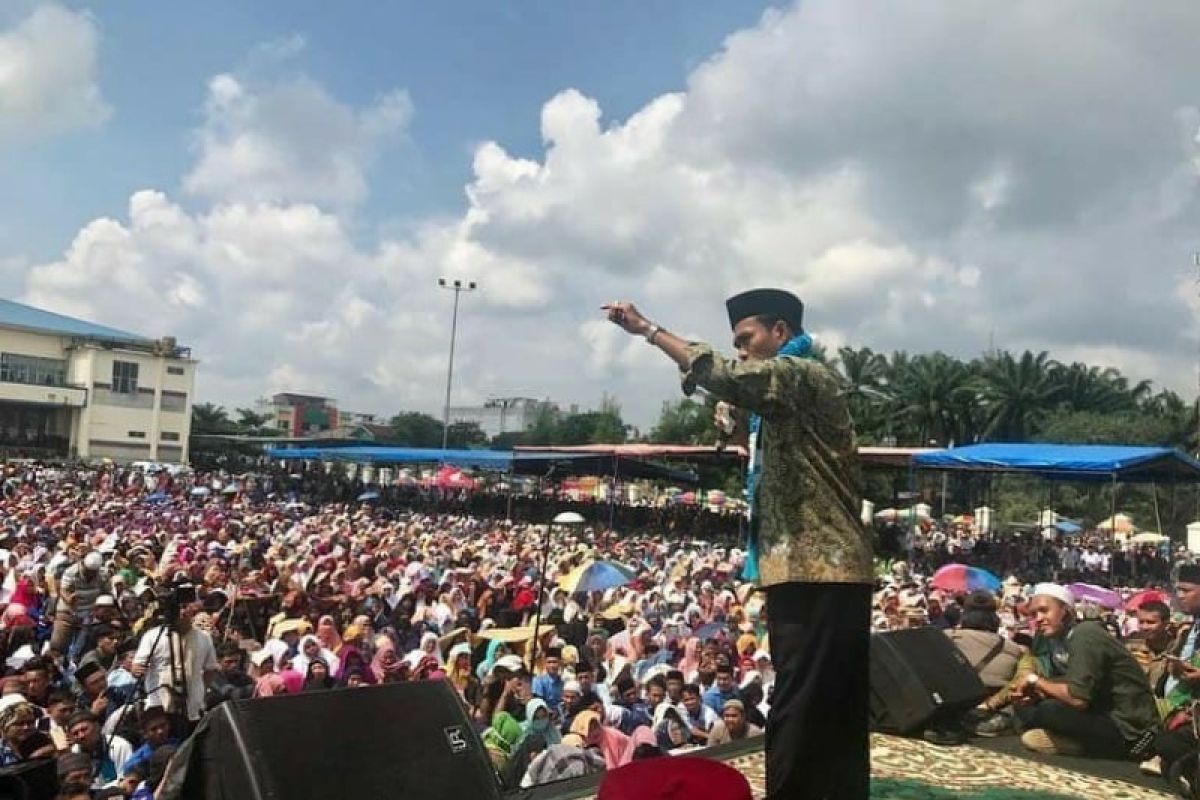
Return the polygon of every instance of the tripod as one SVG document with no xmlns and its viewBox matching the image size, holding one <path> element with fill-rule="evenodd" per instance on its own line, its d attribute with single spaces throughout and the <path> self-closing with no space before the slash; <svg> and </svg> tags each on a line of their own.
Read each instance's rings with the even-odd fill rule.
<svg viewBox="0 0 1200 800">
<path fill-rule="evenodd" d="M 145 670 L 136 680 L 132 694 L 120 709 L 118 718 L 105 744 L 106 752 L 110 750 L 114 738 L 122 727 L 129 712 L 151 696 L 146 687 L 146 678 L 151 668 L 155 669 L 154 660 L 165 634 L 167 642 L 168 668 L 172 683 L 163 685 L 159 672 L 159 684 L 154 691 L 155 696 L 166 690 L 171 703 L 161 703 L 167 710 L 169 717 L 178 717 L 172 708 L 177 701 L 182 703 L 184 723 L 174 725 L 178 730 L 191 725 L 187 717 L 187 685 L 186 666 L 183 662 L 183 641 L 179 639 L 181 661 L 176 661 L 173 637 L 183 636 L 179 632 L 172 630 L 172 623 L 165 619 L 160 619 L 157 633 L 150 648 Z"/>
</svg>

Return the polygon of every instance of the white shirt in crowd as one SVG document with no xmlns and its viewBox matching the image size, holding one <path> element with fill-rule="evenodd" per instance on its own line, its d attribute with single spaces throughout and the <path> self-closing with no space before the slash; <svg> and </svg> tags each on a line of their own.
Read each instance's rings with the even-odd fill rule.
<svg viewBox="0 0 1200 800">
<path fill-rule="evenodd" d="M 110 738 L 106 735 L 102 735 L 102 746 L 107 744 L 109 757 L 112 762 L 119 780 L 124 774 L 125 765 L 133 753 L 133 747 L 128 741 L 119 735 L 115 735 Z M 92 786 L 93 791 L 115 785 L 115 781 L 106 781 L 101 775 L 97 775 Z M 71 751 L 75 753 L 83 752 L 80 745 L 76 744 L 71 746 Z"/>
<path fill-rule="evenodd" d="M 143 635 L 134 657 L 134 666 L 146 665 L 145 687 L 147 694 L 146 707 L 161 706 L 173 710 L 179 706 L 177 700 L 166 687 L 179 684 L 178 675 L 172 676 L 172 655 L 177 669 L 181 664 L 186 677 L 187 713 L 188 720 L 199 720 L 204 711 L 206 687 L 203 673 L 217 671 L 218 665 L 214 646 L 210 635 L 194 627 L 182 635 L 171 631 L 160 634 L 160 627 L 148 629 Z"/>
</svg>

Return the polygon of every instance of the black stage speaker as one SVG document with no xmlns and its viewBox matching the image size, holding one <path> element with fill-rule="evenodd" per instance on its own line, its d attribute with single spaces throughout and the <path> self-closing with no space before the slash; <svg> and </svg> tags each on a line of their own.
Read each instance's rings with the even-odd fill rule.
<svg viewBox="0 0 1200 800">
<path fill-rule="evenodd" d="M 935 721 L 968 710 L 987 696 L 988 692 L 966 658 L 940 629 L 933 626 L 873 634 L 871 638 L 870 661 L 870 708 L 872 729 L 892 733 L 908 733 L 916 731 Z"/>
<path fill-rule="evenodd" d="M 53 800 L 58 793 L 58 783 L 55 759 L 48 758 L 0 768 L 0 797 L 4 800 Z"/>
<path fill-rule="evenodd" d="M 177 754 L 159 800 L 328 800 L 334 798 L 449 800 L 500 800 L 502 793 L 491 762 L 451 686 L 441 680 L 314 692 L 224 703 L 211 711 Z"/>
</svg>

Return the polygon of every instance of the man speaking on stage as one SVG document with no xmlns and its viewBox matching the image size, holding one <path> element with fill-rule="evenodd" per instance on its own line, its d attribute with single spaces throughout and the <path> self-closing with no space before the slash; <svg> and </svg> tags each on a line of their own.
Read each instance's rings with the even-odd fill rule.
<svg viewBox="0 0 1200 800">
<path fill-rule="evenodd" d="M 664 352 L 680 366 L 687 395 L 699 386 L 746 415 L 750 462 L 747 479 L 750 531 L 745 577 L 766 589 L 769 642 L 776 678 L 766 734 L 767 797 L 771 800 L 865 800 L 869 793 L 868 676 L 872 557 L 869 533 L 859 521 L 860 498 L 855 439 L 847 404 L 836 376 L 812 356 L 812 339 L 803 330 L 803 303 L 791 293 L 776 289 L 756 289 L 729 298 L 727 306 L 737 361 L 721 357 L 708 344 L 688 342 L 647 319 L 631 302 L 616 302 L 603 306 L 609 320 Z"/>
</svg>

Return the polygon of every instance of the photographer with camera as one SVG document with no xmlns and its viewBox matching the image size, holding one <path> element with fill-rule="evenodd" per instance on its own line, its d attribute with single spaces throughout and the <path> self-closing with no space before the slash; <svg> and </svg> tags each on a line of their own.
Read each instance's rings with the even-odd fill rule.
<svg viewBox="0 0 1200 800">
<path fill-rule="evenodd" d="M 144 632 L 133 660 L 133 675 L 144 680 L 147 708 L 162 707 L 170 714 L 186 720 L 188 733 L 200 719 L 205 709 L 206 690 L 218 672 L 218 663 L 213 642 L 209 634 L 192 626 L 193 619 L 202 607 L 192 586 L 177 586 L 164 588 L 158 595 L 158 623 Z"/>
</svg>

